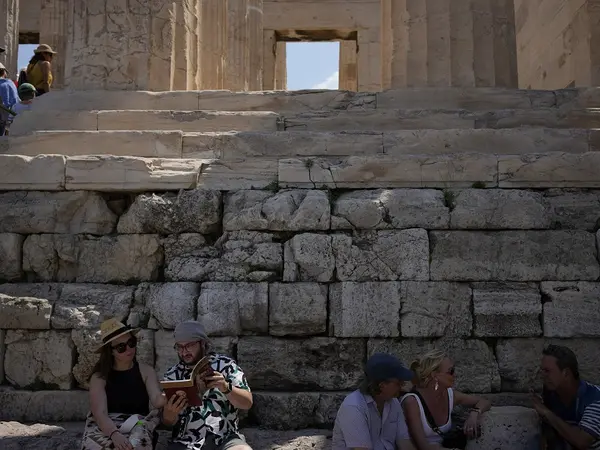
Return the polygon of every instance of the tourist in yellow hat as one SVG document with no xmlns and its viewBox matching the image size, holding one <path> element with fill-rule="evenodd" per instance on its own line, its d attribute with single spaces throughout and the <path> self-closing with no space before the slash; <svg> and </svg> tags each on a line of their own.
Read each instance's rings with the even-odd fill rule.
<svg viewBox="0 0 600 450">
<path fill-rule="evenodd" d="M 52 67 L 51 63 L 56 52 L 47 44 L 41 44 L 34 50 L 34 54 L 29 63 L 26 70 L 26 82 L 36 86 L 38 96 L 50 92 L 53 80 Z"/>
<path fill-rule="evenodd" d="M 158 409 L 163 407 L 166 402 L 153 367 L 136 361 L 137 335 L 140 329 L 132 329 L 113 317 L 101 324 L 101 335 L 102 343 L 97 351 L 100 355 L 90 377 L 89 391 L 91 411 L 87 419 L 83 439 L 82 450 L 114 449 L 119 450 L 149 450 L 154 447 L 156 439 L 154 430 L 160 422 L 160 415 Z M 150 411 L 150 403 L 154 409 Z"/>
</svg>

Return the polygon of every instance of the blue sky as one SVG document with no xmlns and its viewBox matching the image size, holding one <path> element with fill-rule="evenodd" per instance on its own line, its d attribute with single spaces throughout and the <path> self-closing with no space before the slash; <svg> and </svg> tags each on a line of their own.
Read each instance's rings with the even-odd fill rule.
<svg viewBox="0 0 600 450">
<path fill-rule="evenodd" d="M 287 43 L 288 90 L 311 89 L 338 89 L 339 50 L 339 43 Z M 36 45 L 19 45 L 18 65 L 20 69 L 25 67 L 32 55 Z"/>
</svg>

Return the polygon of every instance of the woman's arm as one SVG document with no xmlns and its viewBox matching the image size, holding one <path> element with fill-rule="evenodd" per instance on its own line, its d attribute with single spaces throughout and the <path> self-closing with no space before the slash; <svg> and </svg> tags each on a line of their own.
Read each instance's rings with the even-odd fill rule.
<svg viewBox="0 0 600 450">
<path fill-rule="evenodd" d="M 166 404 L 167 400 L 165 395 L 162 390 L 159 383 L 158 378 L 153 368 L 143 363 L 139 363 L 140 371 L 142 375 L 147 391 L 150 401 L 152 405 L 155 409 L 159 409 L 163 408 Z"/>
<path fill-rule="evenodd" d="M 51 91 L 50 90 L 50 85 L 49 78 L 51 71 L 51 63 L 48 61 L 43 61 L 39 62 L 41 70 L 43 77 L 43 81 L 42 88 L 46 93 Z"/>
<path fill-rule="evenodd" d="M 95 374 L 91 378 L 89 387 L 90 403 L 91 412 L 100 430 L 108 437 L 114 432 L 118 430 L 118 428 L 110 418 L 108 415 L 107 406 L 107 401 L 105 389 L 106 382 Z"/>
<path fill-rule="evenodd" d="M 413 396 L 407 396 L 402 402 L 404 413 L 411 440 L 416 450 L 429 450 L 434 448 L 427 440 L 425 434 L 422 421 L 421 422 L 420 408 L 417 399 Z"/>
<path fill-rule="evenodd" d="M 460 405 L 464 406 L 468 406 L 473 408 L 479 411 L 479 415 L 487 411 L 491 408 L 491 402 L 484 398 L 478 396 L 467 394 L 454 390 L 454 406 Z"/>
</svg>

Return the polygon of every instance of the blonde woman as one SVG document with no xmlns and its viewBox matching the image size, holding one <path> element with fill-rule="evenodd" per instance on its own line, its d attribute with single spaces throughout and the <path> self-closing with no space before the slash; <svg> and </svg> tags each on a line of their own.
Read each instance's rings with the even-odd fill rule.
<svg viewBox="0 0 600 450">
<path fill-rule="evenodd" d="M 438 350 L 432 350 L 411 364 L 411 368 L 415 375 L 414 386 L 412 391 L 402 397 L 401 402 L 406 419 L 410 437 L 410 441 L 402 441 L 400 450 L 435 450 L 443 448 L 454 448 L 453 444 L 444 439 L 447 434 L 452 428 L 452 422 L 451 413 L 455 406 L 460 405 L 472 407 L 463 429 L 465 435 L 469 440 L 477 436 L 481 414 L 489 410 L 491 405 L 488 400 L 472 395 L 465 394 L 453 389 L 455 378 L 455 369 L 453 361 L 442 352 Z"/>
</svg>

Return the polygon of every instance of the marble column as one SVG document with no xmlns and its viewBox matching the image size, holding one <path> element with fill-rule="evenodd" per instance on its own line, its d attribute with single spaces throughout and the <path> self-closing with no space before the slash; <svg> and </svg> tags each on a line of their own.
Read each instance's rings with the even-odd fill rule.
<svg viewBox="0 0 600 450">
<path fill-rule="evenodd" d="M 248 0 L 226 0 L 227 6 L 227 41 L 226 68 L 224 86 L 227 89 L 234 91 L 248 91 L 248 60 L 249 56 L 248 47 L 248 24 L 247 20 L 248 6 Z"/>
<path fill-rule="evenodd" d="M 391 87 L 396 88 L 408 87 L 481 86 L 516 87 L 517 83 L 515 20 L 513 0 L 396 0 L 391 4 L 392 30 L 392 60 Z"/>
<path fill-rule="evenodd" d="M 358 76 L 357 65 L 358 61 L 357 52 L 357 41 L 341 41 L 340 44 L 339 71 L 339 89 L 342 90 L 357 91 L 358 87 Z"/>
<path fill-rule="evenodd" d="M 201 72 L 199 88 L 205 90 L 223 89 L 224 84 L 227 24 L 227 0 L 201 0 L 201 17 L 199 55 Z"/>
<path fill-rule="evenodd" d="M 67 56 L 67 42 L 69 30 L 69 0 L 42 0 L 40 14 L 44 19 L 40 21 L 40 43 L 47 44 L 51 46 L 57 53 L 52 62 L 53 82 L 52 89 L 59 89 L 64 86 L 65 78 L 65 63 Z"/>
<path fill-rule="evenodd" d="M 247 70 L 247 90 L 254 91 L 258 91 L 262 90 L 263 80 L 264 61 L 263 52 L 263 0 L 247 0 L 247 24 L 248 40 L 246 48 L 248 53 L 247 59 L 248 63 Z"/>
<path fill-rule="evenodd" d="M 287 90 L 287 51 L 286 42 L 276 42 L 275 72 L 274 90 Z"/>
<path fill-rule="evenodd" d="M 0 55 L 0 61 L 9 71 L 11 77 L 15 75 L 18 69 L 17 65 L 18 55 L 19 33 L 18 19 L 19 17 L 19 0 L 0 0 L 0 47 L 5 48 L 5 52 Z"/>
</svg>

